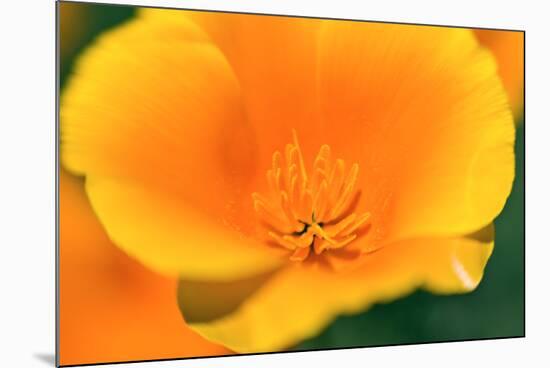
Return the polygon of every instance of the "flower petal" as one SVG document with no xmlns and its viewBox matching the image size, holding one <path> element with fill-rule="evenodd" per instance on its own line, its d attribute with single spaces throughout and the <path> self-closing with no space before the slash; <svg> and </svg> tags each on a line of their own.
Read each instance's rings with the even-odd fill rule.
<svg viewBox="0 0 550 368">
<path fill-rule="evenodd" d="M 489 224 L 501 211 L 510 192 L 514 175 L 514 126 L 503 87 L 498 77 L 494 61 L 489 52 L 478 45 L 472 31 L 464 29 L 352 22 L 325 23 L 320 40 L 319 83 L 324 133 L 334 150 L 350 160 L 358 160 L 360 168 L 359 187 L 363 188 L 363 204 L 372 214 L 373 227 L 386 241 L 424 236 L 456 236 L 469 233 Z"/>
<path fill-rule="evenodd" d="M 241 99 L 239 84 L 224 56 L 192 22 L 166 22 L 162 24 L 142 19 L 135 19 L 104 35 L 81 57 L 76 72 L 63 95 L 61 107 L 62 161 L 72 172 L 86 176 L 88 193 L 98 217 L 115 243 L 142 262 L 158 271 L 173 274 L 180 272 L 188 277 L 243 277 L 244 273 L 274 266 L 276 259 L 262 247 L 241 246 L 255 227 L 254 217 L 248 214 L 251 191 L 250 182 L 256 171 L 256 149 L 253 131 L 248 123 Z"/>
<path fill-rule="evenodd" d="M 241 87 L 246 111 L 258 139 L 258 167 L 269 167 L 272 153 L 284 147 L 291 138 L 292 129 L 296 129 L 303 134 L 308 134 L 311 138 L 316 137 L 318 132 L 310 127 L 315 127 L 318 112 L 316 83 L 317 39 L 322 20 L 287 17 L 244 14 L 234 14 L 214 12 L 153 9 L 143 9 L 140 14 L 144 17 L 158 22 L 194 20 L 204 30 L 224 54 L 236 75 Z M 307 156 L 316 154 L 319 147 L 316 139 L 308 139 L 303 142 L 303 149 Z"/>
<path fill-rule="evenodd" d="M 60 238 L 59 273 L 60 299 L 59 310 L 61 314 L 59 335 L 60 365 L 86 364 L 90 363 L 228 354 L 226 349 L 203 339 L 185 325 L 177 308 L 175 298 L 176 280 L 163 277 L 148 270 L 122 252 L 110 242 L 91 209 L 83 189 L 82 181 L 61 170 L 60 179 Z"/>
<path fill-rule="evenodd" d="M 88 177 L 86 181 L 86 189 L 92 205 L 110 237 L 119 247 L 154 270 L 171 275 L 179 275 L 192 279 L 221 280 L 233 280 L 275 269 L 280 265 L 282 253 L 243 235 L 239 231 L 233 230 L 226 225 L 200 213 L 183 202 L 178 203 L 169 195 L 151 191 L 146 188 L 130 182 L 103 178 Z"/>
<path fill-rule="evenodd" d="M 499 73 L 501 77 L 516 119 L 516 121 L 520 119 L 523 112 L 524 78 L 524 32 L 497 30 L 475 29 L 475 33 L 481 44 L 490 49 L 497 61 Z"/>
<path fill-rule="evenodd" d="M 245 280 L 221 287 L 211 283 L 200 284 L 181 280 L 178 291 L 181 311 L 191 327 L 211 341 L 217 342 L 239 352 L 264 352 L 285 349 L 317 333 L 339 314 L 363 311 L 374 303 L 387 302 L 408 293 L 421 286 L 438 293 L 458 293 L 472 291 L 480 282 L 485 265 L 493 249 L 493 231 L 491 226 L 468 237 L 458 238 L 433 238 L 410 240 L 389 245 L 366 257 L 358 267 L 337 273 L 331 272 L 317 264 L 300 263 L 289 266 L 278 273 L 265 276 L 261 283 L 257 280 Z M 225 300 L 230 300 L 231 307 L 225 308 Z M 205 313 L 203 309 L 207 304 L 210 310 Z"/>
</svg>

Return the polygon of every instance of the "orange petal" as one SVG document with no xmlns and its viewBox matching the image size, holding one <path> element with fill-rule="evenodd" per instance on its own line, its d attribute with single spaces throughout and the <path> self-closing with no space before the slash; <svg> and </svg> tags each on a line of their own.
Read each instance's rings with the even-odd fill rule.
<svg viewBox="0 0 550 368">
<path fill-rule="evenodd" d="M 59 334 L 60 364 L 66 365 L 121 361 L 215 355 L 230 353 L 226 349 L 205 340 L 189 329 L 184 323 L 178 310 L 175 296 L 176 281 L 151 272 L 122 252 L 110 242 L 93 213 L 83 190 L 82 181 L 62 171 L 60 175 L 60 242 L 59 275 L 60 297 L 60 327 Z"/>
<path fill-rule="evenodd" d="M 321 34 L 319 80 L 324 134 L 334 151 L 350 161 L 357 160 L 360 170 L 358 187 L 362 189 L 362 202 L 365 210 L 372 213 L 373 235 L 387 240 L 431 236 L 455 236 L 472 232 L 490 223 L 502 209 L 511 189 L 514 173 L 514 126 L 503 88 L 491 54 L 479 46 L 472 31 L 463 29 L 353 22 L 326 22 Z"/>
<path fill-rule="evenodd" d="M 291 265 L 279 272 L 265 277 L 262 284 L 257 283 L 258 279 L 236 282 L 232 285 L 224 284 L 223 289 L 213 283 L 200 285 L 182 280 L 179 289 L 181 310 L 190 326 L 208 339 L 225 345 L 238 352 L 264 352 L 286 349 L 308 337 L 314 336 L 339 314 L 359 313 L 375 303 L 389 302 L 422 286 L 436 293 L 459 293 L 471 291 L 479 284 L 486 263 L 493 249 L 493 233 L 492 226 L 468 237 L 458 238 L 431 238 L 410 240 L 392 244 L 366 257 L 355 268 L 335 273 L 317 264 L 299 263 Z M 209 307 L 209 313 L 204 313 L 204 305 L 223 307 Z M 225 308 L 224 300 L 230 300 L 231 308 Z M 210 291 L 222 289 L 224 293 Z"/>
<path fill-rule="evenodd" d="M 247 114 L 258 138 L 258 165 L 263 168 L 268 167 L 273 152 L 284 147 L 291 137 L 291 129 L 297 129 L 300 135 L 315 137 L 318 132 L 310 127 L 315 126 L 317 118 L 316 78 L 317 44 L 318 31 L 322 22 L 319 20 L 287 17 L 155 9 L 142 9 L 141 16 L 162 23 L 173 21 L 191 19 L 200 25 L 226 57 L 239 81 Z M 320 147 L 314 139 L 307 139 L 302 147 L 306 155 L 314 157 Z"/>
<path fill-rule="evenodd" d="M 513 31 L 476 29 L 475 33 L 481 44 L 489 48 L 496 58 L 498 65 L 498 70 L 504 85 L 517 122 L 520 119 L 523 113 L 524 79 L 524 32 Z"/>
<path fill-rule="evenodd" d="M 272 267 L 277 260 L 262 247 L 242 245 L 256 226 L 250 199 L 250 182 L 256 171 L 256 148 L 254 136 L 242 104 L 239 84 L 224 56 L 208 39 L 207 35 L 191 21 L 159 23 L 137 18 L 103 35 L 80 59 L 74 75 L 62 96 L 61 109 L 61 136 L 62 162 L 71 171 L 86 176 L 88 193 L 98 217 L 115 243 L 146 265 L 169 274 L 181 273 L 189 277 L 242 277 L 244 273 Z"/>
</svg>

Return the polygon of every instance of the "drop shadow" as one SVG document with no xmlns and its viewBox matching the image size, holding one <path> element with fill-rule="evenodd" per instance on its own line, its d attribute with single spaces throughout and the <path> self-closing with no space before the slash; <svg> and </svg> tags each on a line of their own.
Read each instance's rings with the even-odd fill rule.
<svg viewBox="0 0 550 368">
<path fill-rule="evenodd" d="M 46 353 L 36 353 L 32 356 L 38 360 L 52 367 L 56 367 L 55 356 L 54 354 Z"/>
</svg>

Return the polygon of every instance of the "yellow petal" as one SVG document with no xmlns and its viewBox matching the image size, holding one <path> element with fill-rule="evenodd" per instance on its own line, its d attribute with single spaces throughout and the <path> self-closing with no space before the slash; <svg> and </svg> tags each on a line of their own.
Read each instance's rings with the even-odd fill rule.
<svg viewBox="0 0 550 368">
<path fill-rule="evenodd" d="M 60 216 L 59 281 L 60 291 L 59 310 L 61 314 L 59 322 L 59 358 L 62 365 L 88 364 L 102 362 L 121 361 L 228 354 L 228 350 L 203 339 L 185 325 L 177 308 L 175 297 L 177 279 L 167 278 L 150 271 L 118 249 L 108 238 L 94 214 L 85 195 L 82 181 L 62 170 L 60 174 Z"/>
<path fill-rule="evenodd" d="M 265 275 L 261 283 L 251 280 L 245 280 L 221 286 L 209 283 L 199 284 L 180 280 L 179 291 L 180 309 L 190 326 L 209 340 L 222 344 L 237 352 L 259 352 L 274 351 L 289 348 L 304 339 L 315 335 L 339 314 L 359 313 L 375 303 L 388 302 L 423 286 L 431 291 L 441 293 L 457 293 L 471 291 L 479 284 L 486 263 L 493 249 L 493 233 L 490 227 L 468 237 L 458 238 L 429 238 L 404 241 L 389 245 L 363 259 L 355 268 L 335 273 L 317 264 L 301 263 L 291 265 L 277 273 Z M 227 298 L 232 306 L 226 308 L 224 302 Z M 210 310 L 206 313 L 202 310 L 207 304 Z M 223 294 L 212 290 L 224 290 Z"/>
<path fill-rule="evenodd" d="M 491 50 L 497 60 L 498 66 L 498 72 L 501 77 L 517 122 L 521 117 L 523 113 L 524 81 L 524 32 L 513 31 L 495 30 L 476 29 L 475 33 L 481 44 Z"/>
<path fill-rule="evenodd" d="M 169 195 L 151 191 L 144 187 L 134 183 L 115 179 L 96 178 L 92 176 L 86 179 L 86 189 L 92 205 L 110 238 L 122 249 L 156 271 L 172 275 L 179 275 L 191 279 L 220 280 L 232 280 L 260 273 L 277 268 L 281 264 L 283 254 L 277 249 L 271 248 L 229 227 L 220 219 L 203 215 L 183 202 L 177 202 Z"/>
<path fill-rule="evenodd" d="M 158 23 L 136 18 L 101 37 L 80 59 L 75 73 L 62 97 L 61 108 L 61 135 L 62 163 L 73 172 L 86 176 L 88 194 L 100 220 L 115 243 L 130 254 L 157 271 L 172 274 L 181 273 L 189 277 L 243 277 L 245 273 L 272 268 L 277 261 L 263 246 L 248 246 L 247 242 L 256 225 L 250 204 L 251 178 L 256 171 L 256 149 L 253 131 L 248 122 L 242 104 L 239 84 L 223 54 L 208 41 L 208 37 L 193 23 Z M 243 246 L 231 247 L 242 242 Z"/>
<path fill-rule="evenodd" d="M 352 22 L 332 22 L 325 24 L 321 34 L 319 82 L 324 134 L 334 151 L 345 158 L 359 162 L 360 176 L 358 187 L 362 189 L 362 206 L 371 213 L 374 233 L 385 241 L 428 236 L 459 236 L 488 225 L 501 211 L 510 192 L 514 175 L 514 127 L 508 103 L 491 54 L 479 45 L 472 31 L 463 29 Z"/>
<path fill-rule="evenodd" d="M 470 292 L 478 286 L 482 279 L 485 266 L 492 253 L 494 246 L 494 227 L 492 224 L 464 238 L 445 239 L 441 241 L 437 239 L 421 239 L 404 241 L 403 245 L 415 249 L 424 273 L 424 288 L 439 294 L 446 294 Z"/>
</svg>

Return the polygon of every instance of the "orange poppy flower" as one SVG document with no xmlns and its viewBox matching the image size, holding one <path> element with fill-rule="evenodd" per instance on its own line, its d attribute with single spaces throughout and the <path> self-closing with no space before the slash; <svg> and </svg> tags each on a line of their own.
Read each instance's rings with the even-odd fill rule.
<svg viewBox="0 0 550 368">
<path fill-rule="evenodd" d="M 514 178 L 514 124 L 492 54 L 480 47 L 472 31 L 463 29 L 164 10 L 145 10 L 137 18 L 104 35 L 81 58 L 61 102 L 62 161 L 70 171 L 86 177 L 86 191 L 96 214 L 115 245 L 154 271 L 179 277 L 178 304 L 189 326 L 206 338 L 238 352 L 270 351 L 288 348 L 305 338 L 313 336 L 339 314 L 361 312 L 374 303 L 389 301 L 421 287 L 440 294 L 469 292 L 478 285 L 493 248 L 492 222 L 503 208 Z"/>
<path fill-rule="evenodd" d="M 506 31 L 478 29 L 475 32 L 481 44 L 492 51 L 497 61 L 499 74 L 504 84 L 516 120 L 520 119 L 523 113 L 524 79 L 524 33 L 517 31 Z"/>
<path fill-rule="evenodd" d="M 90 363 L 185 357 L 228 354 L 226 349 L 203 339 L 185 325 L 174 301 L 177 280 L 153 273 L 125 254 L 110 242 L 90 207 L 81 180 L 61 170 L 60 179 L 60 249 L 59 266 L 60 300 L 59 361 L 61 365 L 86 364 Z"/>
</svg>

